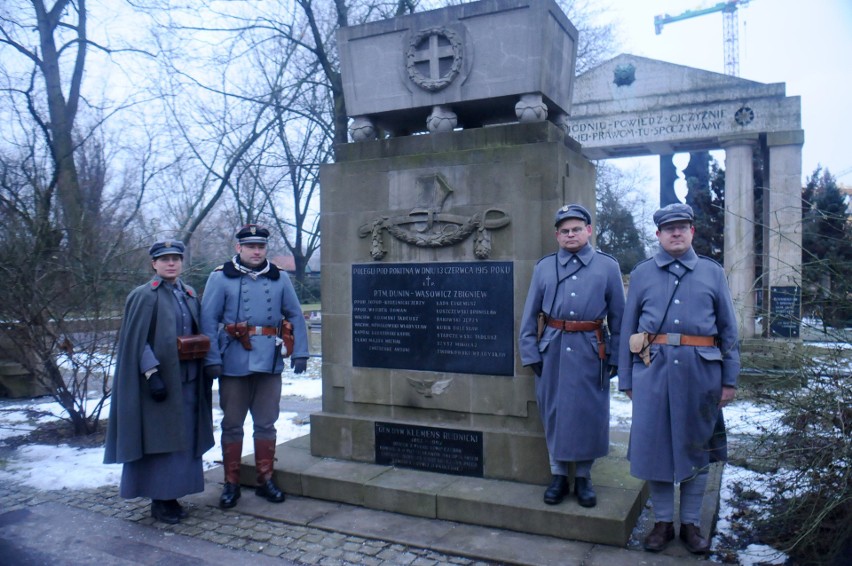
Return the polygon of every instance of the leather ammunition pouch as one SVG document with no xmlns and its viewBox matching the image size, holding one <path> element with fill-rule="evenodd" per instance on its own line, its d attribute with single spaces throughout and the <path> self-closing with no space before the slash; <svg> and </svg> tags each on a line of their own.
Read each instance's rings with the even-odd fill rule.
<svg viewBox="0 0 852 566">
<path fill-rule="evenodd" d="M 210 340 L 208 336 L 200 334 L 198 335 L 186 335 L 177 337 L 177 348 L 179 360 L 184 361 L 194 360 L 204 358 L 210 349 Z"/>
<path fill-rule="evenodd" d="M 252 350 L 252 347 L 250 339 L 249 327 L 246 321 L 244 321 L 225 325 L 224 329 L 228 334 L 240 342 L 244 349 L 248 350 Z"/>
<path fill-rule="evenodd" d="M 647 332 L 642 332 L 633 334 L 629 338 L 629 348 L 632 353 L 639 355 L 646 367 L 650 365 L 650 347 L 649 337 Z"/>
</svg>

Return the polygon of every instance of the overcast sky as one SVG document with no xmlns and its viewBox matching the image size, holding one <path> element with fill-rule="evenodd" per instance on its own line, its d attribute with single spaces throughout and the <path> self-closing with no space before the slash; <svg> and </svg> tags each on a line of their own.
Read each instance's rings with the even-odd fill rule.
<svg viewBox="0 0 852 566">
<path fill-rule="evenodd" d="M 842 184 L 852 185 L 852 104 L 849 100 L 852 81 L 852 0 L 751 0 L 747 6 L 738 8 L 740 77 L 763 83 L 786 83 L 786 96 L 800 96 L 805 143 L 803 150 L 803 180 L 820 164 L 829 168 Z M 726 0 L 610 0 L 611 16 L 621 27 L 620 40 L 623 52 L 716 72 L 724 72 L 723 15 L 718 12 L 664 25 L 661 35 L 655 35 L 654 16 L 658 14 L 679 15 L 686 11 L 713 6 Z M 658 157 L 639 160 L 653 177 L 648 183 L 657 187 Z"/>
</svg>

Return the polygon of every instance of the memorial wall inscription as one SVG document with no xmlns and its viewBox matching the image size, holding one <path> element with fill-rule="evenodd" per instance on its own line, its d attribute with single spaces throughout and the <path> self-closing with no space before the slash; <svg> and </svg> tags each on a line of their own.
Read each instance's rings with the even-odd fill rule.
<svg viewBox="0 0 852 566">
<path fill-rule="evenodd" d="M 608 117 L 601 119 L 571 120 L 569 124 L 569 135 L 582 144 L 618 141 L 621 142 L 639 139 L 666 137 L 689 137 L 699 133 L 718 133 L 733 127 L 733 110 L 721 107 L 712 107 L 707 109 L 669 110 L 618 117 Z"/>
<path fill-rule="evenodd" d="M 451 263 L 371 264 L 353 264 L 352 269 L 352 338 L 353 366 L 498 375 L 514 375 L 513 262 L 455 262 Z"/>
</svg>

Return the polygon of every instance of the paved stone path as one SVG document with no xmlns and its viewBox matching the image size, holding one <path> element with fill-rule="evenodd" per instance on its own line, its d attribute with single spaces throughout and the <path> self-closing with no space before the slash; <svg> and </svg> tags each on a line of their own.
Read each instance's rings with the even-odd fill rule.
<svg viewBox="0 0 852 566">
<path fill-rule="evenodd" d="M 190 516 L 177 525 L 168 525 L 152 520 L 148 499 L 124 500 L 118 496 L 118 488 L 114 486 L 77 490 L 40 491 L 18 485 L 5 485 L 0 488 L 0 515 L 45 504 L 59 504 L 150 527 L 152 534 L 158 531 L 192 537 L 244 553 L 245 564 L 254 563 L 257 555 L 281 559 L 292 564 L 302 565 L 341 566 L 348 565 L 381 566 L 401 565 L 420 566 L 483 566 L 499 564 L 443 554 L 427 549 L 413 547 L 263 519 L 231 510 L 227 512 L 211 507 L 186 504 Z"/>
</svg>

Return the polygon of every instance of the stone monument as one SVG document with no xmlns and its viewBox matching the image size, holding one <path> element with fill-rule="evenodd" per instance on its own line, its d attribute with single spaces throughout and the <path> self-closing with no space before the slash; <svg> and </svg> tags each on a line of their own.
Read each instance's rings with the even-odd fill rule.
<svg viewBox="0 0 852 566">
<path fill-rule="evenodd" d="M 279 447 L 277 470 L 287 492 L 400 512 L 612 544 L 625 544 L 641 506 L 641 483 L 628 477 L 625 464 L 616 457 L 599 459 L 595 476 L 601 505 L 589 512 L 576 505 L 544 506 L 540 495 L 550 476 L 543 431 L 535 401 L 533 372 L 521 366 L 516 350 L 518 323 L 534 265 L 541 256 L 556 250 L 551 226 L 554 211 L 565 202 L 579 202 L 594 211 L 594 169 L 565 130 L 572 90 L 577 31 L 552 0 L 488 0 L 341 29 L 338 38 L 345 97 L 354 143 L 337 146 L 337 162 L 322 168 L 323 411 L 311 415 L 311 436 Z M 589 521 L 577 522 L 576 513 L 592 514 Z M 381 130 L 394 136 L 374 139 Z"/>
</svg>

